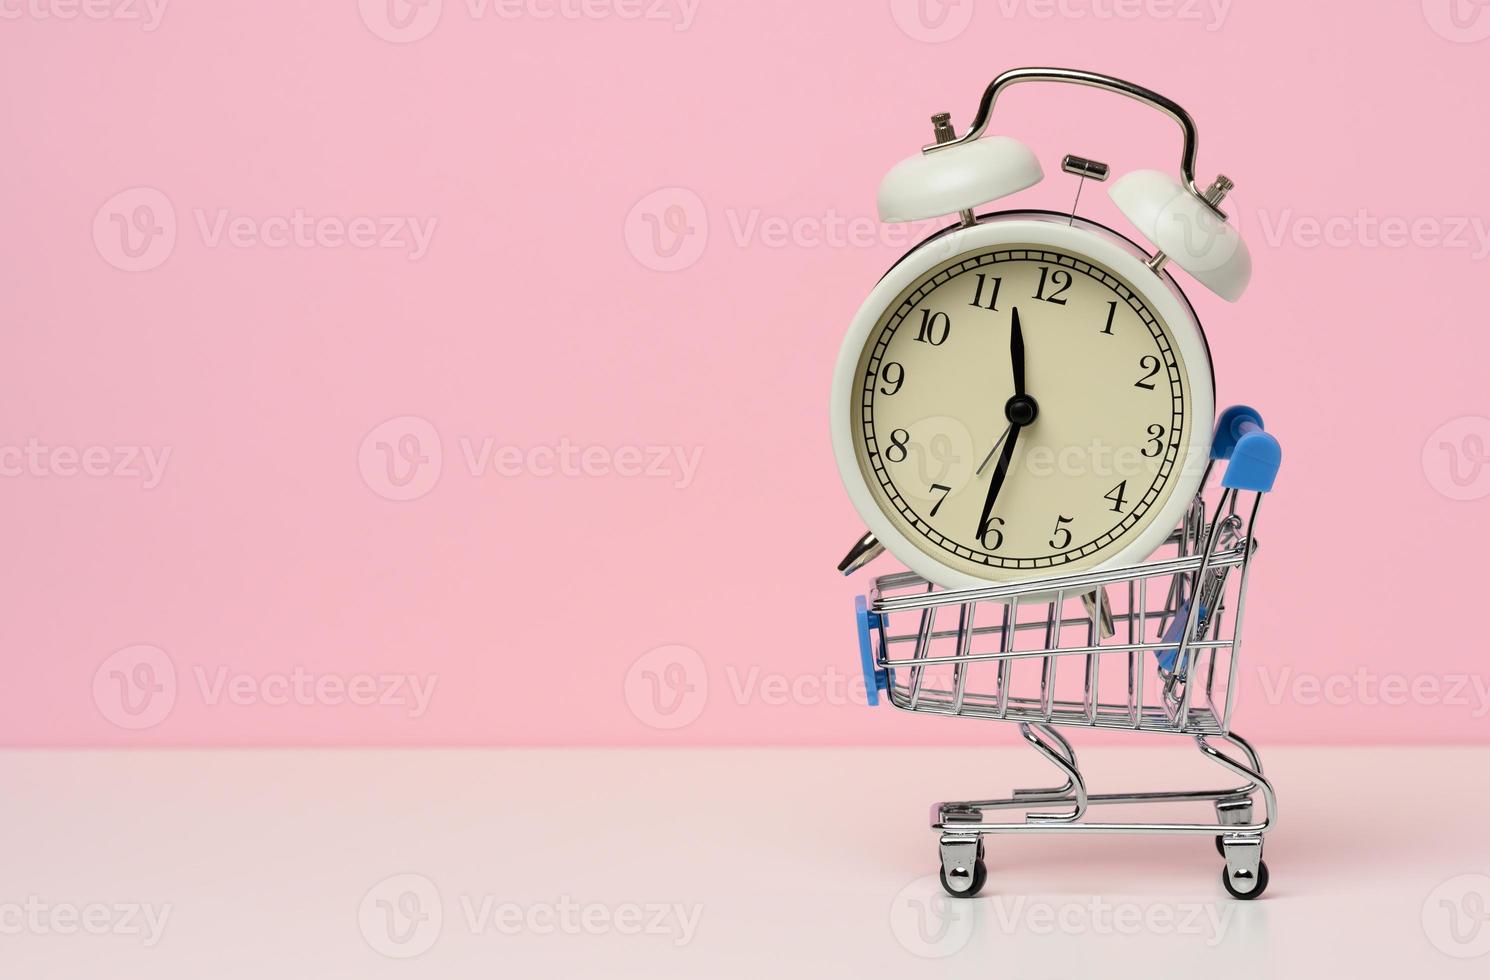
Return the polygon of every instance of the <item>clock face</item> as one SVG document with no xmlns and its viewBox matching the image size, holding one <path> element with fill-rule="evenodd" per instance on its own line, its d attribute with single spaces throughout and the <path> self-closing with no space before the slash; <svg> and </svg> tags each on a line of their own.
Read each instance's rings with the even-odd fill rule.
<svg viewBox="0 0 1490 980">
<path fill-rule="evenodd" d="M 1128 546 L 1158 516 L 1180 479 L 1193 420 L 1190 376 L 1170 328 L 1131 285 L 1100 264 L 1071 251 L 1040 245 L 997 245 L 965 252 L 917 277 L 891 304 L 871 330 L 858 361 L 849 414 L 857 463 L 876 505 L 900 534 L 939 563 L 981 579 L 1002 580 L 1079 570 L 1108 560 Z"/>
</svg>

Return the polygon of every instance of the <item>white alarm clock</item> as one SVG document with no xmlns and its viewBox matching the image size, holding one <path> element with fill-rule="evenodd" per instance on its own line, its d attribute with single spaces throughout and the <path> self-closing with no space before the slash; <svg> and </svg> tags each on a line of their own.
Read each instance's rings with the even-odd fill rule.
<svg viewBox="0 0 1490 980">
<path fill-rule="evenodd" d="M 955 214 L 960 220 L 909 251 L 877 284 L 852 321 L 835 366 L 831 408 L 832 441 L 843 485 L 869 531 L 838 567 L 848 574 L 886 548 L 910 569 L 943 588 L 963 588 L 1141 561 L 1167 539 L 1198 489 L 1208 455 L 1215 408 L 1211 359 L 1197 315 L 1164 265 L 1171 262 L 1226 300 L 1239 299 L 1251 276 L 1250 254 L 1218 205 L 1232 184 L 1222 176 L 1202 192 L 1195 184 L 1196 127 L 1185 109 L 1154 92 L 1114 78 L 1070 69 L 1030 68 L 1006 72 L 988 85 L 971 128 L 959 139 L 945 113 L 932 117 L 937 141 L 893 168 L 880 185 L 880 219 L 899 223 Z M 1183 144 L 1179 175 L 1140 170 L 1114 182 L 1110 196 L 1155 251 L 1147 251 L 1109 228 L 1069 213 L 1018 210 L 975 215 L 973 209 L 1038 183 L 1044 172 L 1030 149 L 1010 136 L 984 136 L 996 99 L 1006 87 L 1028 81 L 1074 83 L 1127 95 L 1163 111 L 1181 125 Z M 1106 165 L 1068 156 L 1063 168 L 1083 178 L 1106 179 Z"/>
</svg>

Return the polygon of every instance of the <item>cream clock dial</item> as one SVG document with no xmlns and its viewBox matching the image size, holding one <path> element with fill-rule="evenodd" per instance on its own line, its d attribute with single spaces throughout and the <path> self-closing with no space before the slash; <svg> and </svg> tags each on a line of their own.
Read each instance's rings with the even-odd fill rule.
<svg viewBox="0 0 1490 980">
<path fill-rule="evenodd" d="M 852 470 L 872 507 L 871 527 L 891 550 L 934 581 L 955 585 L 1061 574 L 1148 554 L 1178 521 L 1177 510 L 1195 491 L 1197 450 L 1204 456 L 1213 408 L 1209 362 L 1189 309 L 1166 291 L 1153 298 L 1134 288 L 1134 265 L 1152 280 L 1154 275 L 1119 249 L 1099 260 L 1082 229 L 964 248 L 920 271 L 898 270 L 906 281 L 864 327 L 844 396 Z"/>
</svg>

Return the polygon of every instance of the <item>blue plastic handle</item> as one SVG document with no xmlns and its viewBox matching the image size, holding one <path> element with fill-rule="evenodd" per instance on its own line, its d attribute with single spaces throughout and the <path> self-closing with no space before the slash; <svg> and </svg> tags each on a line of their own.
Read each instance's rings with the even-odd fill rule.
<svg viewBox="0 0 1490 980">
<path fill-rule="evenodd" d="M 1230 460 L 1237 443 L 1250 427 L 1262 430 L 1264 426 L 1262 417 L 1258 411 L 1246 405 L 1237 405 L 1225 409 L 1218 418 L 1210 454 L 1212 460 Z"/>
<path fill-rule="evenodd" d="M 1250 407 L 1238 405 L 1227 409 L 1219 416 L 1210 459 L 1229 461 L 1222 479 L 1222 487 L 1262 493 L 1272 491 L 1281 462 L 1281 447 L 1276 438 L 1265 431 L 1260 413 Z"/>
<path fill-rule="evenodd" d="M 866 598 L 862 595 L 855 598 L 856 619 L 863 675 L 865 682 L 867 703 L 871 706 L 877 706 L 879 702 L 878 691 L 888 689 L 888 672 L 875 668 L 871 631 L 880 628 L 882 618 L 877 614 L 868 610 Z"/>
</svg>

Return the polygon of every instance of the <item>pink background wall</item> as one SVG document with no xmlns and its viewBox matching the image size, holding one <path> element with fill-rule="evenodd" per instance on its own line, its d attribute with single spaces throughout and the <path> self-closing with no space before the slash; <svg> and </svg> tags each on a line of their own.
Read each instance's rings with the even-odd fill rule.
<svg viewBox="0 0 1490 980">
<path fill-rule="evenodd" d="M 1231 202 L 1256 259 L 1254 289 L 1237 307 L 1191 289 L 1215 351 L 1221 400 L 1257 403 L 1285 444 L 1285 472 L 1266 514 L 1237 726 L 1262 741 L 1483 741 L 1490 730 L 1483 561 L 1490 536 L 1490 393 L 1485 322 L 1490 213 L 1484 97 L 1490 77 L 1490 8 L 1481 4 L 1123 0 L 823 3 L 704 0 L 299 0 L 6 0 L 0 2 L 4 355 L 0 402 L 4 685 L 0 739 L 11 745 L 983 743 L 1010 733 L 856 707 L 850 598 L 865 583 L 837 579 L 832 566 L 859 530 L 830 460 L 825 410 L 830 367 L 848 317 L 909 238 L 872 220 L 882 171 L 929 138 L 928 114 L 947 109 L 963 127 L 988 79 L 1017 64 L 1066 64 L 1128 76 L 1178 98 L 1200 120 L 1202 180 L 1223 169 L 1239 183 Z M 1072 195 L 1057 158 L 1074 151 L 1126 169 L 1173 166 L 1177 137 L 1166 119 L 1098 93 L 1024 88 L 1001 103 L 997 126 L 1032 143 L 1052 176 L 1011 204 L 1064 208 Z M 1087 193 L 1083 213 L 1125 228 L 1102 194 Z M 675 686 L 659 709 L 648 672 Z"/>
</svg>

